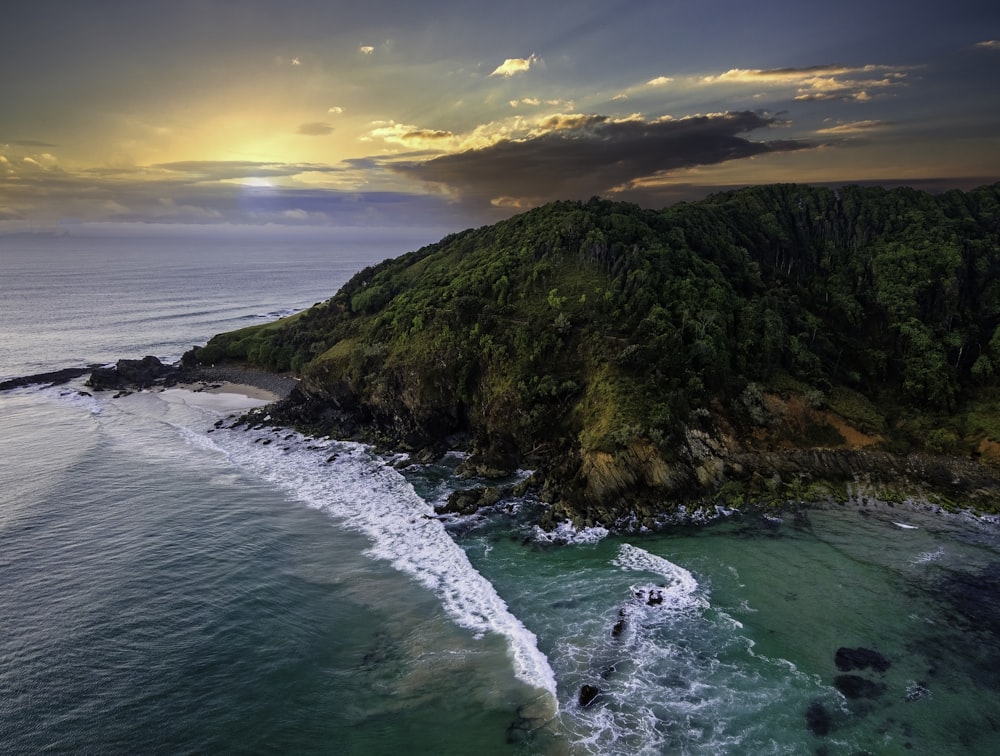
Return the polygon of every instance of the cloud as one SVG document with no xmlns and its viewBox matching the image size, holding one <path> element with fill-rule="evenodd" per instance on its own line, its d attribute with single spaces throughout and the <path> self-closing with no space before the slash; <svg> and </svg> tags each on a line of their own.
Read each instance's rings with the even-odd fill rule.
<svg viewBox="0 0 1000 756">
<path fill-rule="evenodd" d="M 836 135 L 848 135 L 868 132 L 885 128 L 893 125 L 893 122 L 878 120 L 865 120 L 839 124 L 821 129 L 815 132 L 819 134 Z"/>
<path fill-rule="evenodd" d="M 373 54 L 375 50 L 374 46 L 366 45 L 361 45 L 358 49 L 360 53 L 364 55 L 369 56 Z"/>
<path fill-rule="evenodd" d="M 547 132 L 565 130 L 586 130 L 610 120 L 607 116 L 590 114 L 555 114 L 542 119 L 534 133 L 539 134 Z"/>
<path fill-rule="evenodd" d="M 310 122 L 299 126 L 297 133 L 310 136 L 324 136 L 333 133 L 334 127 L 328 123 L 322 122 Z"/>
<path fill-rule="evenodd" d="M 456 135 L 452 131 L 422 128 L 414 125 L 397 123 L 390 121 L 376 121 L 371 124 L 376 127 L 370 131 L 368 135 L 369 140 L 376 138 L 411 149 L 430 149 L 439 151 L 453 145 L 449 143 L 456 139 Z"/>
<path fill-rule="evenodd" d="M 659 76 L 655 78 L 648 81 L 647 84 L 648 85 L 656 87 L 667 85 L 675 80 L 671 77 L 663 76 Z"/>
<path fill-rule="evenodd" d="M 187 161 L 160 165 L 116 169 L 84 170 L 73 173 L 34 170 L 20 174 L 17 181 L 0 181 L 0 234 L 15 230 L 30 222 L 35 228 L 63 223 L 98 222 L 188 224 L 282 225 L 287 226 L 440 226 L 461 227 L 469 221 L 455 204 L 440 193 L 431 196 L 401 191 L 309 186 L 295 180 L 302 175 L 322 173 L 348 173 L 351 166 L 339 165 L 260 163 L 248 161 Z M 276 180 L 270 187 L 247 186 L 241 179 L 266 176 L 289 177 L 287 184 Z"/>
<path fill-rule="evenodd" d="M 345 110 L 339 106 L 331 106 L 327 112 L 331 114 L 342 114 Z"/>
<path fill-rule="evenodd" d="M 1000 40 L 988 40 L 979 42 L 974 45 L 976 48 L 987 49 L 1000 50 Z"/>
<path fill-rule="evenodd" d="M 33 140 L 10 140 L 0 139 L 0 143 L 8 147 L 12 146 L 21 147 L 32 147 L 51 148 L 57 146 L 48 142 Z"/>
<path fill-rule="evenodd" d="M 166 163 L 156 164 L 150 168 L 168 172 L 162 180 L 197 182 L 230 181 L 250 178 L 269 177 L 288 177 L 305 173 L 328 172 L 337 172 L 341 169 L 327 165 L 308 163 L 290 163 L 247 161 L 179 161 Z"/>
<path fill-rule="evenodd" d="M 445 130 L 419 129 L 413 129 L 402 136 L 403 140 L 433 141 L 445 139 L 450 139 L 454 137 L 453 132 Z"/>
<path fill-rule="evenodd" d="M 555 199 L 578 198 L 611 193 L 635 180 L 689 167 L 714 164 L 770 153 L 806 149 L 814 145 L 791 141 L 756 142 L 740 135 L 778 125 L 777 119 L 748 111 L 648 121 L 634 116 L 620 121 L 601 115 L 555 115 L 543 120 L 531 137 L 501 140 L 487 147 L 437 157 L 426 161 L 389 165 L 392 170 L 429 183 L 442 185 L 475 202 L 505 207 L 519 207 Z"/>
<path fill-rule="evenodd" d="M 499 76 L 510 77 L 516 74 L 526 72 L 540 60 L 533 54 L 527 58 L 508 58 L 489 75 L 492 76 Z"/>
<path fill-rule="evenodd" d="M 794 99 L 800 101 L 866 101 L 873 98 L 872 92 L 906 85 L 908 66 L 868 65 L 862 66 L 818 65 L 817 66 L 769 69 L 732 69 L 720 74 L 705 76 L 699 80 L 702 85 L 750 86 L 757 88 L 764 86 L 796 88 Z"/>
<path fill-rule="evenodd" d="M 40 171 L 61 173 L 62 171 L 57 162 L 55 155 L 51 155 L 44 151 L 42 154 L 28 155 L 21 158 L 21 164 L 19 167 L 24 171 L 30 171 L 35 172 Z M 8 163 L 15 174 L 12 164 Z"/>
</svg>

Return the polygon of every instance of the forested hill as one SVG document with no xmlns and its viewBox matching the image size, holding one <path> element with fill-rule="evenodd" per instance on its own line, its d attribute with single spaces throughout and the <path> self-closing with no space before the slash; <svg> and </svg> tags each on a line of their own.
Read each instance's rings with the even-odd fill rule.
<svg viewBox="0 0 1000 756">
<path fill-rule="evenodd" d="M 684 498 L 776 498 L 799 494 L 820 480 L 881 479 L 903 480 L 925 492 L 940 488 L 932 468 L 941 455 L 970 461 L 971 479 L 956 496 L 987 503 L 997 497 L 976 475 L 988 476 L 1000 444 L 1000 184 L 935 196 L 914 190 L 846 187 L 836 191 L 789 184 L 748 188 L 657 211 L 597 199 L 549 204 L 488 227 L 468 230 L 360 272 L 330 300 L 283 321 L 217 336 L 194 355 L 204 364 L 235 360 L 276 371 L 292 371 L 303 379 L 288 417 L 341 433 L 359 434 L 408 447 L 441 450 L 466 438 L 480 468 L 535 466 L 543 473 L 556 515 L 608 521 L 631 512 L 645 517 Z M 914 463 L 915 451 L 939 457 Z"/>
</svg>

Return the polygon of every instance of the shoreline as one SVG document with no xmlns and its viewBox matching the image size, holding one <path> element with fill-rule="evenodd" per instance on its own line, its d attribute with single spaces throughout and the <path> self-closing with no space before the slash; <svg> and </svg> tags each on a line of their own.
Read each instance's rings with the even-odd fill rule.
<svg viewBox="0 0 1000 756">
<path fill-rule="evenodd" d="M 278 401 L 284 397 L 273 391 L 246 383 L 237 383 L 230 381 L 216 382 L 218 381 L 199 380 L 201 381 L 183 381 L 172 385 L 168 388 L 188 391 L 193 393 L 222 394 L 232 394 L 246 397 L 250 399 L 265 401 L 270 403 Z"/>
<path fill-rule="evenodd" d="M 220 367 L 205 367 L 201 366 L 192 370 L 186 370 L 177 383 L 172 384 L 170 388 L 179 388 L 199 393 L 233 393 L 268 402 L 276 402 L 286 398 L 298 384 L 298 380 L 292 377 L 254 369 L 230 366 Z"/>
</svg>

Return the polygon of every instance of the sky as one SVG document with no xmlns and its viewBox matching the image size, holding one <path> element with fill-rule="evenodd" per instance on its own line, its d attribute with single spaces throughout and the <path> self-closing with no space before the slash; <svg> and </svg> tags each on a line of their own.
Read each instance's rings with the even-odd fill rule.
<svg viewBox="0 0 1000 756">
<path fill-rule="evenodd" d="M 927 189 L 968 188 L 1000 180 L 1000 4 L 994 0 L 793 2 L 713 0 L 500 1 L 402 0 L 39 0 L 14 0 L 0 8 L 0 234 L 142 224 L 148 227 L 430 227 L 456 230 L 488 223 L 551 200 L 601 196 L 658 208 L 733 187 L 776 182 L 905 184 Z"/>
</svg>

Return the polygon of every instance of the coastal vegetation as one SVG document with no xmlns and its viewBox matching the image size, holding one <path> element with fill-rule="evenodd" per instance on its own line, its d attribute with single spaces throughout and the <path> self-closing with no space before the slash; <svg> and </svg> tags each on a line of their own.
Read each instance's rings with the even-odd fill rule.
<svg viewBox="0 0 1000 756">
<path fill-rule="evenodd" d="M 387 446 L 435 454 L 459 445 L 471 452 L 465 469 L 488 477 L 531 466 L 552 520 L 649 525 L 682 503 L 735 505 L 846 497 L 857 490 L 997 511 L 995 470 L 1000 450 L 1000 184 L 936 196 L 910 189 L 773 185 L 728 192 L 658 211 L 601 199 L 548 204 L 491 226 L 467 230 L 357 273 L 334 297 L 290 318 L 217 336 L 186 359 L 206 365 L 233 362 L 301 377 L 298 388 L 272 415 L 318 432 L 366 438 Z"/>
</svg>

